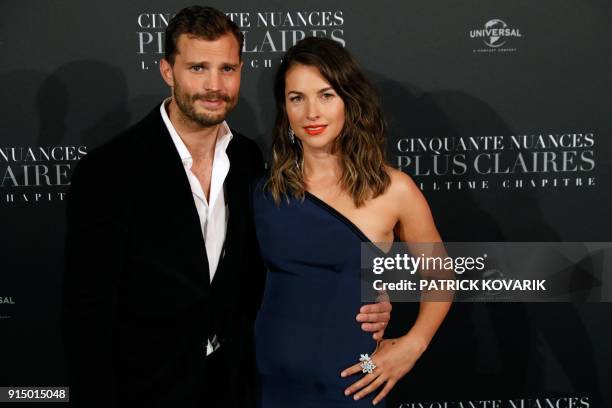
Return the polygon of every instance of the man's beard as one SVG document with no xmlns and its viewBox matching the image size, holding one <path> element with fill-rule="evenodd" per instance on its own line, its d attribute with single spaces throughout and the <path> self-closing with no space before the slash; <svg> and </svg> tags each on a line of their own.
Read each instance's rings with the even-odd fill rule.
<svg viewBox="0 0 612 408">
<path fill-rule="evenodd" d="M 215 91 L 211 92 L 194 94 L 190 95 L 183 92 L 179 85 L 175 82 L 174 91 L 174 99 L 179 109 L 183 115 L 192 121 L 204 127 L 211 127 L 219 124 L 223 122 L 228 114 L 236 105 L 236 99 L 224 93 Z M 211 114 L 196 111 L 195 104 L 197 100 L 220 100 L 226 103 L 226 108 L 219 112 Z"/>
</svg>

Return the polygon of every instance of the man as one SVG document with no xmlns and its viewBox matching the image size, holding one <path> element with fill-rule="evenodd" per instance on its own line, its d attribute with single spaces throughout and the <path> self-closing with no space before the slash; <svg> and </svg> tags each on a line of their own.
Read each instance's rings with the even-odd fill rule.
<svg viewBox="0 0 612 408">
<path fill-rule="evenodd" d="M 243 35 L 224 14 L 212 8 L 195 6 L 180 11 L 171 21 L 166 32 L 165 57 L 160 64 L 161 75 L 173 94 L 139 123 L 83 159 L 74 174 L 67 204 L 67 248 L 63 321 L 67 354 L 72 375 L 71 396 L 82 407 L 244 407 L 255 403 L 252 328 L 264 284 L 265 272 L 258 250 L 249 209 L 250 187 L 253 178 L 263 173 L 263 161 L 256 144 L 229 128 L 224 119 L 238 102 Z M 360 314 L 357 320 L 377 322 L 363 327 L 379 336 L 389 318 L 390 304 L 369 305 L 369 313 Z"/>
</svg>

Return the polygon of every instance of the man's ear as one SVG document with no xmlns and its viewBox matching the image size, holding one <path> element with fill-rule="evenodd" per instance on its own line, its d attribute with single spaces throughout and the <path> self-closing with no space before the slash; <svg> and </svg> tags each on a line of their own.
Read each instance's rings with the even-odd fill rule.
<svg viewBox="0 0 612 408">
<path fill-rule="evenodd" d="M 168 61 L 164 58 L 162 58 L 159 63 L 159 67 L 161 75 L 164 80 L 168 86 L 173 87 L 174 85 L 174 80 L 172 66 L 169 61 Z"/>
</svg>

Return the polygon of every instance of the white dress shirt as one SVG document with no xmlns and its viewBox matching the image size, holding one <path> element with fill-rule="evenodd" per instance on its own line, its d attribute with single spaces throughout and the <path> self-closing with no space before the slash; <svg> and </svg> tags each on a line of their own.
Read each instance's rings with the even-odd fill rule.
<svg viewBox="0 0 612 408">
<path fill-rule="evenodd" d="M 183 164 L 191 189 L 200 224 L 201 229 L 205 244 L 205 252 L 208 260 L 210 281 L 212 282 L 222 255 L 223 245 L 225 240 L 227 229 L 228 210 L 226 205 L 224 189 L 224 182 L 230 167 L 230 162 L 226 152 L 227 147 L 233 136 L 229 127 L 225 121 L 219 126 L 213 159 L 211 181 L 209 193 L 209 200 L 207 200 L 202 187 L 197 177 L 191 170 L 193 163 L 192 157 L 186 146 L 174 127 L 169 118 L 166 107 L 171 98 L 167 98 L 160 108 L 162 118 L 169 132 Z M 215 345 L 214 347 L 209 339 L 207 350 L 207 356 L 219 347 L 214 337 L 212 341 Z"/>
</svg>

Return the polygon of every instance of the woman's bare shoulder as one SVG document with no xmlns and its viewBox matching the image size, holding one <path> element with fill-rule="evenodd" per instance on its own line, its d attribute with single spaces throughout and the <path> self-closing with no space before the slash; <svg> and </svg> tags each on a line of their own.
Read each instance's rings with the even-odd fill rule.
<svg viewBox="0 0 612 408">
<path fill-rule="evenodd" d="M 412 201 L 413 200 L 422 197 L 421 191 L 409 175 L 390 166 L 385 166 L 385 169 L 391 180 L 390 186 L 387 191 L 390 199 L 403 201 L 408 200 Z"/>
</svg>

